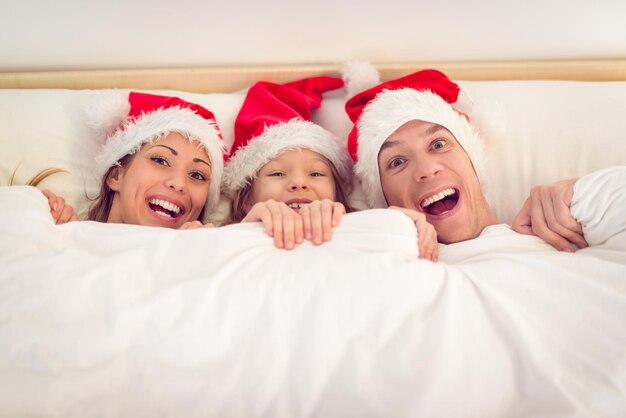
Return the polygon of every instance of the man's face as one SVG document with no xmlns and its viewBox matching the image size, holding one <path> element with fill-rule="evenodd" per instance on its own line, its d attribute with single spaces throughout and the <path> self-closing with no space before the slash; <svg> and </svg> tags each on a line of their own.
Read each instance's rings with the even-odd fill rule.
<svg viewBox="0 0 626 418">
<path fill-rule="evenodd" d="M 382 189 L 388 204 L 416 210 L 425 214 L 427 219 L 436 229 L 440 243 L 453 243 L 477 237 L 485 227 L 495 223 L 495 219 L 481 191 L 478 179 L 468 155 L 453 135 L 445 128 L 439 125 L 422 121 L 412 121 L 403 125 L 385 140 L 378 155 L 378 162 Z"/>
</svg>

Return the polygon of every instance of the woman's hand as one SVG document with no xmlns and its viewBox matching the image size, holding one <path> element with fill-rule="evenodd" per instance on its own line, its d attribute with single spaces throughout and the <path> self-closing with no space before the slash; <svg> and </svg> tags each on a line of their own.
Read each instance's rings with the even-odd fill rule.
<svg viewBox="0 0 626 418">
<path fill-rule="evenodd" d="M 279 202 L 272 200 L 256 203 L 241 222 L 262 222 L 268 235 L 274 238 L 274 244 L 277 248 L 292 249 L 298 244 L 302 243 L 304 239 L 303 224 L 302 217 L 283 202 Z"/>
<path fill-rule="evenodd" d="M 77 221 L 78 218 L 72 206 L 65 203 L 65 200 L 61 197 L 56 195 L 48 190 L 41 190 L 48 200 L 49 205 L 51 214 L 56 224 L 62 224 L 73 221 Z"/>
<path fill-rule="evenodd" d="M 341 219 L 346 212 L 344 205 L 340 203 L 327 199 L 322 200 L 317 200 L 305 205 L 300 208 L 300 216 L 302 217 L 304 230 L 304 238 L 312 241 L 314 245 L 319 245 L 332 239 L 332 232 L 334 227 L 338 225 Z"/>
<path fill-rule="evenodd" d="M 522 208 L 513 221 L 512 228 L 516 232 L 529 235 L 536 235 L 560 251 L 574 252 L 576 249 L 575 244 L 579 249 L 589 246 L 584 237 L 582 226 L 571 216 L 570 209 L 573 193 L 573 189 L 576 179 L 570 179 L 547 185 L 537 186 L 531 189 L 530 195 L 526 200 Z"/>
<path fill-rule="evenodd" d="M 391 209 L 400 211 L 411 218 L 414 222 L 417 230 L 418 242 L 418 257 L 421 259 L 426 259 L 434 262 L 438 260 L 438 247 L 437 234 L 434 226 L 427 221 L 424 214 L 415 210 L 393 206 L 389 207 Z"/>
</svg>

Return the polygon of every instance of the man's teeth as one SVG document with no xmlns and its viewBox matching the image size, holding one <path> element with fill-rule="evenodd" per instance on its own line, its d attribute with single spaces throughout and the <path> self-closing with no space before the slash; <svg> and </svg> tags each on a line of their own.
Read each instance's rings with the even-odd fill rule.
<svg viewBox="0 0 626 418">
<path fill-rule="evenodd" d="M 151 204 L 162 207 L 168 211 L 178 214 L 181 210 L 178 206 L 170 202 L 165 201 L 161 199 L 152 199 L 148 202 Z M 167 215 L 171 215 L 168 212 Z M 161 213 L 163 212 L 158 211 Z"/>
<path fill-rule="evenodd" d="M 422 202 L 421 207 L 424 208 L 436 202 L 441 200 L 446 197 L 455 194 L 455 189 L 451 188 L 449 188 L 442 191 L 437 194 L 430 197 L 429 197 Z"/>
</svg>

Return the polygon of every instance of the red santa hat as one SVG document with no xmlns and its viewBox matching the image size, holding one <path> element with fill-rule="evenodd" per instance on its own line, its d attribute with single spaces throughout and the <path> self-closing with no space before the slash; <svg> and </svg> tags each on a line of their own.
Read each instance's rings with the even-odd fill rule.
<svg viewBox="0 0 626 418">
<path fill-rule="evenodd" d="M 470 158 L 481 183 L 485 179 L 484 158 L 484 142 L 478 133 L 470 124 L 468 116 L 457 111 L 451 106 L 459 97 L 460 87 L 445 75 L 437 70 L 428 69 L 417 72 L 404 77 L 382 83 L 358 94 L 347 101 L 345 108 L 354 126 L 348 137 L 348 149 L 352 158 L 355 162 L 355 175 L 360 182 L 369 207 L 379 208 L 388 206 L 381 187 L 378 163 L 378 154 L 383 143 L 392 133 L 409 121 L 418 120 L 438 124 L 448 129 L 462 146 Z"/>
<path fill-rule="evenodd" d="M 205 209 L 205 222 L 216 208 L 219 201 L 221 180 L 223 175 L 225 148 L 213 113 L 201 106 L 178 98 L 137 92 L 124 93 L 120 91 L 110 91 L 102 94 L 90 104 L 87 116 L 87 122 L 103 144 L 100 152 L 96 157 L 95 174 L 100 181 L 110 168 L 118 163 L 120 159 L 127 155 L 136 153 L 142 145 L 175 131 L 190 140 L 198 141 L 206 151 L 211 161 L 211 174 L 209 192 Z"/>
<path fill-rule="evenodd" d="M 343 87 L 343 81 L 339 78 L 320 76 L 305 79 L 281 85 L 269 82 L 258 82 L 250 88 L 235 122 L 234 143 L 225 169 L 223 186 L 226 193 L 231 195 L 251 182 L 260 168 L 283 151 L 304 148 L 309 149 L 326 157 L 335 167 L 344 187 L 349 187 L 351 181 L 352 163 L 345 146 L 335 135 L 311 121 L 311 111 L 320 107 L 323 93 Z"/>
</svg>

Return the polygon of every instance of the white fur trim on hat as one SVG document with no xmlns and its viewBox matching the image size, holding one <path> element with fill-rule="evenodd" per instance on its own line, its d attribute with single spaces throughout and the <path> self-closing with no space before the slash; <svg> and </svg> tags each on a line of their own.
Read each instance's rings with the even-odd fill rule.
<svg viewBox="0 0 626 418">
<path fill-rule="evenodd" d="M 259 170 L 272 159 L 285 150 L 306 148 L 323 155 L 334 165 L 345 188 L 351 184 L 352 163 L 346 148 L 337 137 L 320 126 L 308 121 L 295 118 L 285 123 L 276 124 L 266 128 L 262 134 L 250 140 L 246 146 L 237 150 L 234 156 L 230 158 L 225 169 L 223 187 L 226 193 L 231 194 L 251 183 Z"/>
<path fill-rule="evenodd" d="M 410 88 L 404 88 L 395 90 L 384 90 L 375 97 L 364 109 L 357 123 L 358 135 L 357 161 L 355 168 L 356 177 L 361 181 L 364 193 L 371 208 L 382 208 L 388 206 L 382 190 L 378 162 L 378 155 L 381 147 L 385 140 L 399 128 L 409 121 L 418 120 L 438 124 L 448 129 L 461 145 L 467 153 L 481 182 L 485 179 L 484 154 L 484 142 L 478 133 L 463 116 L 458 113 L 441 97 L 429 91 L 420 91 Z"/>
<path fill-rule="evenodd" d="M 96 157 L 95 175 L 101 180 L 108 170 L 126 155 L 136 153 L 142 145 L 172 132 L 177 132 L 191 140 L 197 140 L 205 149 L 211 161 L 211 176 L 208 199 L 205 209 L 205 219 L 208 218 L 219 202 L 220 188 L 223 172 L 223 142 L 220 138 L 219 132 L 214 123 L 197 114 L 191 109 L 175 107 L 168 108 L 146 113 L 135 119 L 127 122 L 110 136 L 103 145 L 101 153 Z"/>
</svg>

